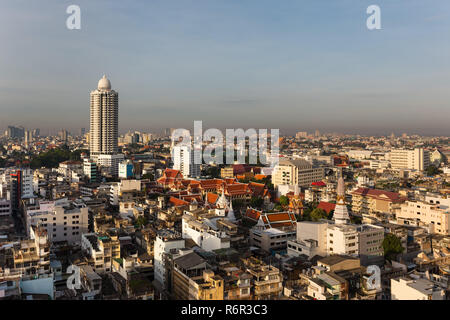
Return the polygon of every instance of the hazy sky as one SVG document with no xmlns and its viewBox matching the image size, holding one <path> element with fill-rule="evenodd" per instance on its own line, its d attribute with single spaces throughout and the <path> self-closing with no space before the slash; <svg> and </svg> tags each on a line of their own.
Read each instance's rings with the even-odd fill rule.
<svg viewBox="0 0 450 320">
<path fill-rule="evenodd" d="M 193 127 L 193 120 L 203 120 L 203 128 L 280 128 L 282 133 L 319 130 L 369 134 L 412 133 L 450 135 L 450 1 L 446 0 L 211 0 L 163 0 L 121 1 L 91 0 L 51 1 L 1 0 L 0 8 L 0 129 L 12 124 L 33 128 L 38 127 L 46 134 L 46 128 L 78 130 L 89 125 L 89 93 L 104 73 L 110 78 L 113 88 L 119 92 L 120 128 L 122 132 L 134 129 L 156 132 L 165 127 Z M 381 7 L 382 30 L 369 31 L 366 26 L 366 8 L 374 3 Z M 81 30 L 67 30 L 66 25 L 66 9 L 71 3 L 81 6 Z"/>
</svg>

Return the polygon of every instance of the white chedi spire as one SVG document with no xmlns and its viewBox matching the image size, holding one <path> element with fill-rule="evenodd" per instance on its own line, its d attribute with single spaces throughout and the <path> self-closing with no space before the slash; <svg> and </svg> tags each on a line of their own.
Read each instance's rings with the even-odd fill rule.
<svg viewBox="0 0 450 320">
<path fill-rule="evenodd" d="M 232 222 L 236 222 L 237 219 L 236 218 L 234 214 L 234 211 L 232 205 L 232 201 L 230 201 L 229 209 L 228 212 L 227 219 Z"/>
<path fill-rule="evenodd" d="M 222 193 L 216 204 L 217 207 L 220 208 L 224 209 L 228 206 L 228 202 L 224 193 L 224 187 L 222 190 Z"/>
<path fill-rule="evenodd" d="M 226 210 L 228 206 L 228 202 L 226 198 L 224 193 L 224 189 L 222 189 L 222 193 L 220 197 L 217 201 L 216 203 L 216 207 L 215 211 L 216 215 L 221 216 L 225 216 Z"/>
<path fill-rule="evenodd" d="M 338 180 L 337 191 L 336 204 L 333 218 L 336 224 L 346 224 L 348 223 L 350 219 L 347 207 L 345 201 L 345 183 L 343 178 L 342 175 L 341 176 Z"/>
</svg>

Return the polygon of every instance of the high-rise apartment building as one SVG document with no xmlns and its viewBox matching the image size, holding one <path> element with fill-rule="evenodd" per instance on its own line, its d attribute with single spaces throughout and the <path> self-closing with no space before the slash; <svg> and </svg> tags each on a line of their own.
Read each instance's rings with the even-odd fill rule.
<svg viewBox="0 0 450 320">
<path fill-rule="evenodd" d="M 429 151 L 422 148 L 416 148 L 412 150 L 406 149 L 392 149 L 390 155 L 391 168 L 395 169 L 404 169 L 424 171 L 430 164 L 430 155 Z"/>
<path fill-rule="evenodd" d="M 179 170 L 183 176 L 188 177 L 199 177 L 201 173 L 200 168 L 199 160 L 195 161 L 195 154 L 194 149 L 188 146 L 174 146 L 172 149 L 173 169 Z"/>
<path fill-rule="evenodd" d="M 90 92 L 90 150 L 91 158 L 97 161 L 98 156 L 102 154 L 111 155 L 118 153 L 118 92 L 111 90 L 111 84 L 104 74 L 102 79 L 99 80 L 97 89 Z"/>
</svg>

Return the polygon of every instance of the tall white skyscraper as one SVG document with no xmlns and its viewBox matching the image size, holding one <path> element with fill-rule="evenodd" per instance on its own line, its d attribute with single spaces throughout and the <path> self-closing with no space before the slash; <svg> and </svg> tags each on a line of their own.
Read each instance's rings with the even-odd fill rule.
<svg viewBox="0 0 450 320">
<path fill-rule="evenodd" d="M 111 90 L 111 84 L 105 75 L 99 80 L 97 89 L 90 92 L 90 136 L 89 140 L 90 146 L 90 158 L 99 165 L 110 168 L 110 172 L 113 176 L 118 174 L 118 164 L 124 159 L 124 155 L 118 154 L 118 92 Z"/>
<path fill-rule="evenodd" d="M 194 149 L 188 146 L 184 145 L 179 145 L 172 148 L 173 169 L 179 170 L 183 175 L 185 177 L 199 177 L 201 174 L 199 161 L 195 161 L 194 153 Z"/>
<path fill-rule="evenodd" d="M 90 92 L 90 155 L 96 162 L 99 155 L 112 155 L 117 154 L 118 150 L 118 92 L 111 90 L 111 84 L 104 74 L 102 79 L 99 80 L 97 89 Z"/>
</svg>

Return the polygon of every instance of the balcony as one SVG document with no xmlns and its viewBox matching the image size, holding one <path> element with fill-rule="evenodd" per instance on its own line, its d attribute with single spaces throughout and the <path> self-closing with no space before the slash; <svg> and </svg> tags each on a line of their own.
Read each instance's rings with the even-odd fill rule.
<svg viewBox="0 0 450 320">
<path fill-rule="evenodd" d="M 254 281 L 254 285 L 257 286 L 261 286 L 273 284 L 281 282 L 279 278 L 276 279 L 270 280 L 266 280 Z"/>
</svg>

